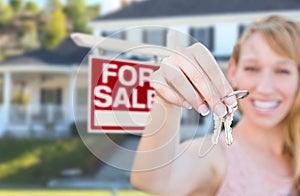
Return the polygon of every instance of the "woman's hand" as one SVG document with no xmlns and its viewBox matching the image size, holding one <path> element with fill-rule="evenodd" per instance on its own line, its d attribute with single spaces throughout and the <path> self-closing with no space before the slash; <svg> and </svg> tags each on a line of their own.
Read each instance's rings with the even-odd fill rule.
<svg viewBox="0 0 300 196">
<path fill-rule="evenodd" d="M 212 108 L 213 112 L 222 118 L 227 112 L 225 104 L 232 106 L 237 104 L 237 101 L 235 97 L 231 97 L 223 101 L 222 103 L 221 98 L 233 91 L 231 86 L 225 77 L 222 71 L 211 54 L 206 47 L 199 43 L 197 43 L 187 48 L 179 50 L 177 50 L 169 57 L 163 59 L 160 68 L 153 74 L 151 82 L 157 93 L 168 102 L 181 107 L 189 108 L 194 107 L 197 111 L 203 115 L 207 115 L 209 112 L 208 105 Z"/>
</svg>

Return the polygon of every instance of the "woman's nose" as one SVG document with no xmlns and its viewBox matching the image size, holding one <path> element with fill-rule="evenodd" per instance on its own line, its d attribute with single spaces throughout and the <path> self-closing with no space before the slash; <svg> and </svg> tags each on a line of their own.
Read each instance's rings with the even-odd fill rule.
<svg viewBox="0 0 300 196">
<path fill-rule="evenodd" d="M 274 85 L 275 83 L 274 78 L 272 74 L 273 73 L 267 72 L 263 72 L 260 78 L 258 79 L 257 84 L 256 90 L 261 93 L 265 94 L 269 94 L 273 92 L 274 90 Z"/>
</svg>

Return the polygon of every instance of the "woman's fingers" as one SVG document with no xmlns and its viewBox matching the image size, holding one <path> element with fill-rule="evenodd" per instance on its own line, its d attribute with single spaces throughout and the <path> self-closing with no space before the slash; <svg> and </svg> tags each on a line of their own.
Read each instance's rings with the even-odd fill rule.
<svg viewBox="0 0 300 196">
<path fill-rule="evenodd" d="M 160 69 L 154 72 L 151 76 L 151 84 L 154 89 L 159 96 L 169 103 L 171 103 L 180 107 L 191 108 L 191 107 L 184 99 L 184 98 L 171 87 L 169 85 L 164 78 L 161 73 L 161 67 Z"/>
<path fill-rule="evenodd" d="M 177 93 L 183 97 L 185 101 L 194 107 L 197 111 L 203 115 L 207 115 L 209 112 L 207 105 L 203 99 L 196 90 L 187 78 L 180 69 L 176 66 L 174 66 L 175 63 L 172 58 L 166 58 L 161 64 L 161 70 L 168 83 Z"/>
<path fill-rule="evenodd" d="M 220 99 L 233 91 L 229 83 L 225 77 L 222 71 L 209 51 L 202 45 L 198 43 L 186 49 L 177 52 L 162 61 L 160 69 L 154 73 L 151 81 L 157 93 L 167 101 L 178 106 L 183 106 L 187 108 L 191 105 L 193 107 L 204 116 L 208 111 L 207 103 L 217 115 L 222 117 L 227 114 L 227 109 L 225 105 L 236 105 L 237 101 L 235 97 L 232 97 L 224 100 L 225 103 Z"/>
<path fill-rule="evenodd" d="M 196 43 L 190 47 L 190 51 L 195 59 L 196 63 L 197 62 L 208 77 L 213 83 L 216 89 L 220 95 L 220 97 L 224 97 L 234 91 L 223 73 L 221 69 L 210 52 L 209 52 L 207 48 L 200 43 Z M 237 101 L 235 97 L 234 96 L 224 100 L 225 103 L 229 105 L 236 105 Z"/>
<path fill-rule="evenodd" d="M 215 86 L 215 81 L 210 79 L 195 59 L 195 58 L 192 54 L 190 47 L 188 50 L 183 50 L 176 54 L 175 58 L 178 65 L 181 70 L 185 75 L 188 79 L 189 81 L 200 95 L 210 106 L 216 115 L 221 116 L 221 117 L 227 114 L 227 110 L 225 105 L 221 100 L 221 96 L 217 90 Z M 216 69 L 216 71 L 214 72 L 220 71 Z M 218 77 L 216 80 L 220 80 Z"/>
</svg>

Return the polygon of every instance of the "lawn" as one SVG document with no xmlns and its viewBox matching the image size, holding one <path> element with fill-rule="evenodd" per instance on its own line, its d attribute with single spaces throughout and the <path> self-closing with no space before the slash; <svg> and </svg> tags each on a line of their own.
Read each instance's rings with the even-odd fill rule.
<svg viewBox="0 0 300 196">
<path fill-rule="evenodd" d="M 36 139 L 0 139 L 0 183 L 10 185 L 36 185 L 41 186 L 46 185 L 49 180 L 54 178 L 61 177 L 61 171 L 65 169 L 74 168 L 79 168 L 83 171 L 83 175 L 87 175 L 94 171 L 102 164 L 84 145 L 79 137 L 74 137 L 70 139 L 58 140 Z"/>
<path fill-rule="evenodd" d="M 79 137 L 72 137 L 74 138 L 57 140 L 45 139 L 0 139 L 0 196 L 73 196 L 103 196 L 109 195 L 126 196 L 149 196 L 151 195 L 135 190 L 122 190 L 118 191 L 106 190 L 86 190 L 66 189 L 62 190 L 58 189 L 49 189 L 45 188 L 50 179 L 57 178 L 63 178 L 61 172 L 66 169 L 75 168 L 80 168 L 83 172 L 83 177 L 87 177 L 95 172 L 103 163 L 96 158 L 86 147 Z M 115 142 L 120 141 L 121 143 L 122 138 L 111 136 L 111 137 Z M 101 138 L 99 142 L 106 147 L 105 140 L 101 141 Z"/>
<path fill-rule="evenodd" d="M 0 195 L 11 196 L 88 196 L 138 196 L 151 196 L 151 194 L 147 194 L 139 191 L 131 190 L 121 190 L 114 193 L 112 191 L 106 190 L 47 190 L 49 189 L 44 190 L 40 189 L 41 190 L 35 189 L 31 190 L 27 189 L 29 190 L 0 190 Z"/>
</svg>

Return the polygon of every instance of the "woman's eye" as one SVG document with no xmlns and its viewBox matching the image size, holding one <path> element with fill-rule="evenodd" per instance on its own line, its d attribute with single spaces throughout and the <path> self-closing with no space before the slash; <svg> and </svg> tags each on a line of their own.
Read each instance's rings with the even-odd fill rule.
<svg viewBox="0 0 300 196">
<path fill-rule="evenodd" d="M 290 71 L 286 69 L 279 69 L 275 72 L 282 74 L 290 74 Z"/>
<path fill-rule="evenodd" d="M 245 66 L 244 70 L 247 71 L 249 71 L 253 72 L 258 71 L 258 68 L 254 66 Z"/>
</svg>

